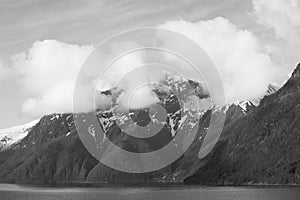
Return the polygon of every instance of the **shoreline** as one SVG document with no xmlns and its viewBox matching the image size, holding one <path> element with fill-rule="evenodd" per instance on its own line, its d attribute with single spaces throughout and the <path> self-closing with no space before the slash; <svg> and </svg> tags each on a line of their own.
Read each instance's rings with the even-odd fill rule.
<svg viewBox="0 0 300 200">
<path fill-rule="evenodd" d="M 7 186 L 11 185 L 23 187 L 47 188 L 147 188 L 152 189 L 150 188 L 157 189 L 178 189 L 183 188 L 181 189 L 190 188 L 251 188 L 255 189 L 264 188 L 300 188 L 300 184 L 262 184 L 240 185 L 236 185 L 232 184 L 224 185 L 203 185 L 195 184 L 173 183 L 126 183 L 128 184 L 120 183 L 74 183 L 52 184 L 36 184 L 16 183 L 0 183 L 0 188 L 2 184 Z"/>
</svg>

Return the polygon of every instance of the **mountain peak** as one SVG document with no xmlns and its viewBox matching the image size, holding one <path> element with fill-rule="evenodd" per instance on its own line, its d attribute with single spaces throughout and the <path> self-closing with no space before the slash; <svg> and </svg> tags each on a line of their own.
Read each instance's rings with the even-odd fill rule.
<svg viewBox="0 0 300 200">
<path fill-rule="evenodd" d="M 282 91 L 283 89 L 283 91 L 296 90 L 298 92 L 299 92 L 300 76 L 300 62 L 294 70 L 292 74 L 285 84 L 280 90 Z"/>
<path fill-rule="evenodd" d="M 295 79 L 299 78 L 300 76 L 300 63 L 299 63 L 296 68 L 292 74 L 292 78 Z"/>
</svg>

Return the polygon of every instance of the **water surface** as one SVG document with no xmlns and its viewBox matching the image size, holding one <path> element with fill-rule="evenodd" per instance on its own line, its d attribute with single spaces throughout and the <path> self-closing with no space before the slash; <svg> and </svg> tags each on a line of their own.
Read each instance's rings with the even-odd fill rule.
<svg viewBox="0 0 300 200">
<path fill-rule="evenodd" d="M 211 187 L 189 186 L 161 187 L 114 187 L 92 188 L 61 188 L 39 187 L 32 187 L 9 184 L 0 184 L 0 200 L 77 200 L 94 200 L 98 199 L 105 200 L 105 199 L 112 200 L 160 200 L 158 199 L 167 200 L 191 200 L 195 199 L 200 200 L 300 200 L 300 187 L 271 187 L 267 188 L 265 187 L 257 188 L 251 187 Z"/>
</svg>

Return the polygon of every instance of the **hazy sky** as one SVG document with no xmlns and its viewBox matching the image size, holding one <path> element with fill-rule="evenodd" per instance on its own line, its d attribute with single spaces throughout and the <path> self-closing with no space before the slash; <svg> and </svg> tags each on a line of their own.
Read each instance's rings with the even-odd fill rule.
<svg viewBox="0 0 300 200">
<path fill-rule="evenodd" d="M 92 0 L 26 0 L 0 0 L 0 128 L 21 124 L 36 118 L 44 112 L 48 114 L 49 110 L 38 109 L 40 112 L 28 114 L 29 105 L 47 107 L 48 103 L 30 104 L 31 100 L 49 95 L 41 89 L 48 90 L 47 86 L 49 82 L 42 83 L 43 79 L 39 80 L 43 73 L 53 66 L 57 73 L 68 73 L 68 69 L 72 70 L 73 65 L 64 61 L 59 62 L 59 65 L 51 60 L 56 60 L 55 52 L 60 51 L 68 57 L 76 56 L 83 57 L 88 50 L 109 36 L 124 30 L 141 27 L 162 25 L 178 31 L 180 29 L 193 39 L 201 41 L 211 41 L 211 37 L 205 36 L 205 30 L 216 36 L 219 45 L 231 46 L 221 40 L 231 41 L 238 49 L 242 43 L 244 49 L 256 52 L 251 58 L 246 57 L 243 49 L 239 50 L 243 56 L 238 58 L 240 69 L 258 70 L 260 73 L 272 73 L 271 64 L 278 72 L 278 83 L 282 82 L 283 77 L 287 77 L 300 59 L 299 51 L 300 43 L 299 37 L 300 15 L 300 0 L 183 0 Z M 217 60 L 224 52 L 213 52 L 219 46 L 213 46 L 209 43 L 205 44 L 212 57 Z M 259 71 L 260 68 L 250 68 L 257 63 L 251 61 L 252 58 L 263 59 L 256 65 L 260 67 L 264 62 L 269 67 Z M 225 34 L 233 32 L 241 41 L 236 41 Z M 225 48 L 228 59 L 233 58 L 229 50 Z M 41 87 L 35 88 L 34 84 L 38 85 L 39 81 L 33 82 L 37 78 L 41 83 Z M 65 71 L 56 71 L 66 65 Z M 55 111 L 52 102 L 48 102 Z M 44 56 L 53 53 L 49 58 Z M 219 33 L 210 32 L 215 30 Z M 28 59 L 28 55 L 33 57 Z M 29 98 L 27 94 L 32 94 Z"/>
</svg>

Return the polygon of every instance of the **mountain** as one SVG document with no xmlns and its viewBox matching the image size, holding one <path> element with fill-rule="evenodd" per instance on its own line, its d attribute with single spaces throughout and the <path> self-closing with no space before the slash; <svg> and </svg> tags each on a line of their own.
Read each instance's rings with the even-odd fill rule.
<svg viewBox="0 0 300 200">
<path fill-rule="evenodd" d="M 50 183 L 58 184 L 69 183 L 79 183 L 86 182 L 90 183 L 143 182 L 182 182 L 184 178 L 191 175 L 199 168 L 198 155 L 200 148 L 207 130 L 212 112 L 217 112 L 228 113 L 227 123 L 240 117 L 246 115 L 245 109 L 238 104 L 229 105 L 225 108 L 209 108 L 201 113 L 200 127 L 192 144 L 182 156 L 174 163 L 160 170 L 144 174 L 133 174 L 117 171 L 104 165 L 96 160 L 85 148 L 80 139 L 74 124 L 74 116 L 78 119 L 84 122 L 89 118 L 89 114 L 56 114 L 44 116 L 36 125 L 29 129 L 27 135 L 19 135 L 20 138 L 24 136 L 15 148 L 4 149 L 0 153 L 0 157 L 3 161 L 0 165 L 0 182 L 35 183 L 39 184 Z M 114 116 L 111 109 L 104 111 L 98 111 L 97 116 L 102 127 L 106 132 L 105 138 L 99 144 L 105 148 L 108 139 L 120 147 L 127 150 L 137 152 L 149 152 L 158 149 L 162 147 L 175 137 L 177 131 L 180 125 L 189 115 L 191 120 L 196 119 L 196 114 L 191 111 L 179 115 L 180 111 L 180 106 L 178 100 L 172 91 L 179 91 L 183 96 L 180 98 L 184 99 L 193 94 L 199 98 L 207 98 L 208 96 L 202 89 L 198 83 L 194 81 L 166 75 L 166 79 L 160 83 L 165 87 L 162 90 L 162 85 L 153 85 L 153 91 L 161 101 L 161 105 L 165 107 L 167 120 L 162 122 L 163 128 L 156 136 L 149 139 L 138 139 L 123 133 L 121 129 L 117 126 L 116 121 L 124 125 L 128 119 L 124 116 Z M 146 126 L 152 120 L 149 116 L 149 108 L 142 108 L 140 109 L 130 109 L 130 115 L 132 120 L 141 126 Z M 120 92 L 115 89 L 103 92 L 107 95 L 117 96 Z M 93 137 L 93 125 L 88 123 L 87 127 L 89 134 Z M 197 121 L 190 121 L 191 127 Z M 137 167 L 134 163 L 130 163 L 132 167 Z M 160 122 L 154 121 L 154 124 Z M 182 144 L 177 143 L 178 146 Z"/>
<path fill-rule="evenodd" d="M 73 114 L 52 114 L 44 117 L 31 129 L 26 137 L 22 139 L 16 148 L 11 148 L 0 152 L 0 158 L 6 159 L 4 163 L 0 164 L 0 182 L 24 183 L 47 184 L 59 184 L 80 183 L 84 182 L 91 183 L 114 183 L 118 182 L 125 183 L 166 182 L 182 182 L 183 179 L 193 174 L 199 167 L 198 153 L 203 140 L 199 139 L 194 141 L 190 148 L 186 152 L 183 156 L 170 166 L 155 172 L 144 174 L 133 174 L 116 171 L 106 166 L 99 162 L 86 150 L 79 137 L 74 126 L 73 118 Z M 235 120 L 245 115 L 241 108 L 232 104 L 226 112 L 230 113 L 227 124 L 231 120 Z M 208 125 L 211 111 L 207 111 L 200 121 L 202 129 L 197 133 L 196 138 L 202 138 L 205 133 L 205 129 Z M 122 135 L 113 140 L 120 142 L 124 147 L 128 146 L 126 138 Z M 112 139 L 116 132 L 111 130 Z M 171 134 L 167 137 L 172 137 Z M 222 110 L 217 112 L 223 112 Z"/>
<path fill-rule="evenodd" d="M 236 185 L 261 184 L 300 184 L 300 86 L 300 64 L 299 64 L 288 81 L 286 82 L 284 86 L 275 93 L 264 97 L 256 108 L 246 116 L 239 119 L 225 128 L 222 133 L 220 139 L 210 154 L 202 161 L 204 165 L 200 167 L 195 174 L 185 179 L 185 183 L 189 184 Z"/>
<path fill-rule="evenodd" d="M 143 174 L 134 174 L 117 171 L 98 162 L 85 148 L 80 139 L 74 124 L 74 117 L 84 122 L 89 118 L 89 114 L 56 114 L 44 116 L 35 126 L 30 129 L 28 133 L 18 144 L 15 148 L 9 148 L 0 152 L 0 157 L 3 161 L 0 165 L 0 182 L 24 183 L 47 184 L 94 183 L 134 183 L 157 182 L 182 182 L 184 179 L 187 184 L 200 183 L 198 177 L 204 175 L 199 172 L 206 167 L 212 164 L 213 160 L 217 160 L 219 154 L 217 152 L 222 146 L 232 132 L 237 131 L 245 124 L 239 124 L 254 113 L 258 112 L 256 106 L 250 101 L 243 101 L 220 107 L 209 107 L 200 114 L 199 127 L 196 134 L 195 139 L 185 153 L 172 164 L 160 170 Z M 162 132 L 158 134 L 160 140 L 140 140 L 136 141 L 124 134 L 116 124 L 116 119 L 120 123 L 126 124 L 126 119 L 121 116 L 117 117 L 113 117 L 113 110 L 97 111 L 97 117 L 106 133 L 100 144 L 103 148 L 108 139 L 120 147 L 135 152 L 147 152 L 160 147 L 165 144 L 174 137 L 179 124 L 184 120 L 183 116 L 189 113 L 182 113 L 183 118 L 178 115 L 178 102 L 170 90 L 160 90 L 160 85 L 154 85 L 153 90 L 161 101 L 161 105 L 167 109 L 167 121 L 163 123 L 164 127 Z M 221 113 L 226 114 L 225 124 L 221 139 L 211 153 L 204 158 L 199 158 L 199 152 L 207 132 L 211 117 L 215 113 Z M 187 95 L 193 94 L 199 98 L 208 98 L 198 83 L 190 80 L 166 77 L 163 83 L 169 89 L 180 91 Z M 145 108 L 139 109 L 131 109 L 130 112 L 131 119 L 136 123 L 146 127 L 150 120 L 149 115 L 149 109 Z M 93 124 L 87 124 L 86 127 L 90 136 L 95 138 Z M 118 91 L 114 94 L 115 89 L 103 92 L 106 95 L 119 95 Z M 265 97 L 260 104 L 264 104 L 266 98 L 275 98 L 273 93 Z M 191 87 L 186 90 L 187 82 Z M 235 131 L 234 124 L 238 125 Z M 211 183 L 208 181 L 203 183 Z M 124 165 L 129 164 L 124 162 Z"/>
<path fill-rule="evenodd" d="M 268 90 L 266 91 L 266 95 L 264 96 L 267 96 L 277 92 L 279 89 L 279 87 L 274 84 L 269 84 L 268 86 Z"/>
</svg>

